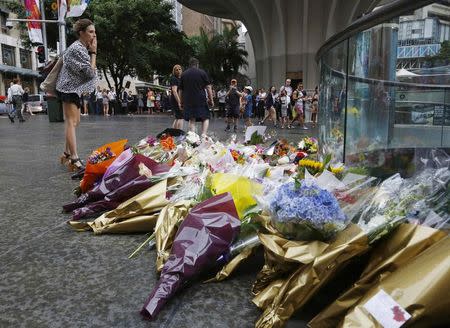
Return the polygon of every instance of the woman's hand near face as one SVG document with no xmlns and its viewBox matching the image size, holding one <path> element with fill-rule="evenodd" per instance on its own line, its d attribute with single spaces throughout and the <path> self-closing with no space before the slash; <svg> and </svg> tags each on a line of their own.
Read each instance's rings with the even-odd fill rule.
<svg viewBox="0 0 450 328">
<path fill-rule="evenodd" d="M 92 52 L 97 52 L 97 40 L 96 36 L 95 36 L 92 41 L 89 47 L 89 50 Z"/>
</svg>

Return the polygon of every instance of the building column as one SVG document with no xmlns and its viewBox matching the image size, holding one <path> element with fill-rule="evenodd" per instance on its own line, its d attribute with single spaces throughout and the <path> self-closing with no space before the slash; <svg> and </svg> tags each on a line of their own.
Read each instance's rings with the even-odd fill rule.
<svg viewBox="0 0 450 328">
<path fill-rule="evenodd" d="M 37 63 L 36 53 L 34 49 L 34 46 L 31 51 L 31 66 L 32 70 L 36 71 L 38 70 Z"/>
<path fill-rule="evenodd" d="M 14 66 L 21 68 L 22 66 L 21 67 L 20 52 L 20 48 L 18 47 L 13 48 L 15 49 L 15 61 L 16 65 Z"/>
</svg>

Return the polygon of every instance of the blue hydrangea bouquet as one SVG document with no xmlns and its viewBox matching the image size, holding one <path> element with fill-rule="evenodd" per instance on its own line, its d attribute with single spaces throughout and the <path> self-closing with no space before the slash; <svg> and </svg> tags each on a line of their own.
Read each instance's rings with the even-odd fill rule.
<svg viewBox="0 0 450 328">
<path fill-rule="evenodd" d="M 303 180 L 298 182 L 290 182 L 283 184 L 274 192 L 269 204 L 269 211 L 271 215 L 273 224 L 279 232 L 288 238 L 298 240 L 328 240 L 334 236 L 337 232 L 342 230 L 347 226 L 348 222 L 347 217 L 341 209 L 337 200 L 330 192 L 320 188 L 311 180 Z"/>
</svg>

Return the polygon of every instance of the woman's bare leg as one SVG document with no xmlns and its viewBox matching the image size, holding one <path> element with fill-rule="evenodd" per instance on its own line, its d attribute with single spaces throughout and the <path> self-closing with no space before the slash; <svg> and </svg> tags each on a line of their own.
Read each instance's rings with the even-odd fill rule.
<svg viewBox="0 0 450 328">
<path fill-rule="evenodd" d="M 65 120 L 65 127 L 66 147 L 66 151 L 70 154 L 72 159 L 78 158 L 76 138 L 76 128 L 80 121 L 80 110 L 75 104 L 71 103 L 63 102 L 63 109 Z"/>
</svg>

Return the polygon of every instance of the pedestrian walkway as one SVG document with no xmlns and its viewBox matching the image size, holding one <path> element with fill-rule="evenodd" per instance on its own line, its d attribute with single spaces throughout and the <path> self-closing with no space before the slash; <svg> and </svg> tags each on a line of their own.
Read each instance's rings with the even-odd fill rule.
<svg viewBox="0 0 450 328">
<path fill-rule="evenodd" d="M 129 260 L 128 255 L 145 239 L 146 235 L 114 235 L 94 236 L 90 233 L 76 233 L 67 224 L 68 216 L 61 213 L 61 206 L 74 198 L 70 191 L 77 185 L 70 178 L 70 174 L 58 161 L 63 148 L 63 123 L 49 123 L 47 115 L 36 115 L 24 123 L 11 124 L 6 116 L 0 116 L 0 227 L 1 231 L 0 248 L 0 327 L 252 327 L 261 313 L 251 302 L 250 287 L 256 273 L 254 262 L 247 265 L 233 279 L 217 284 L 196 284 L 181 293 L 169 304 L 154 323 L 144 322 L 138 313 L 156 280 L 154 251 L 144 251 L 137 259 Z M 164 115 L 145 116 L 83 117 L 78 133 L 80 155 L 86 157 L 91 150 L 105 143 L 127 137 L 132 144 L 149 134 L 156 134 L 172 124 L 172 118 Z M 225 123 L 222 119 L 212 119 L 211 129 L 221 141 L 231 134 L 224 133 Z M 306 134 L 303 130 L 278 130 L 278 136 L 294 141 Z M 300 316 L 289 323 L 288 327 L 304 327 L 304 322 Z"/>
</svg>

